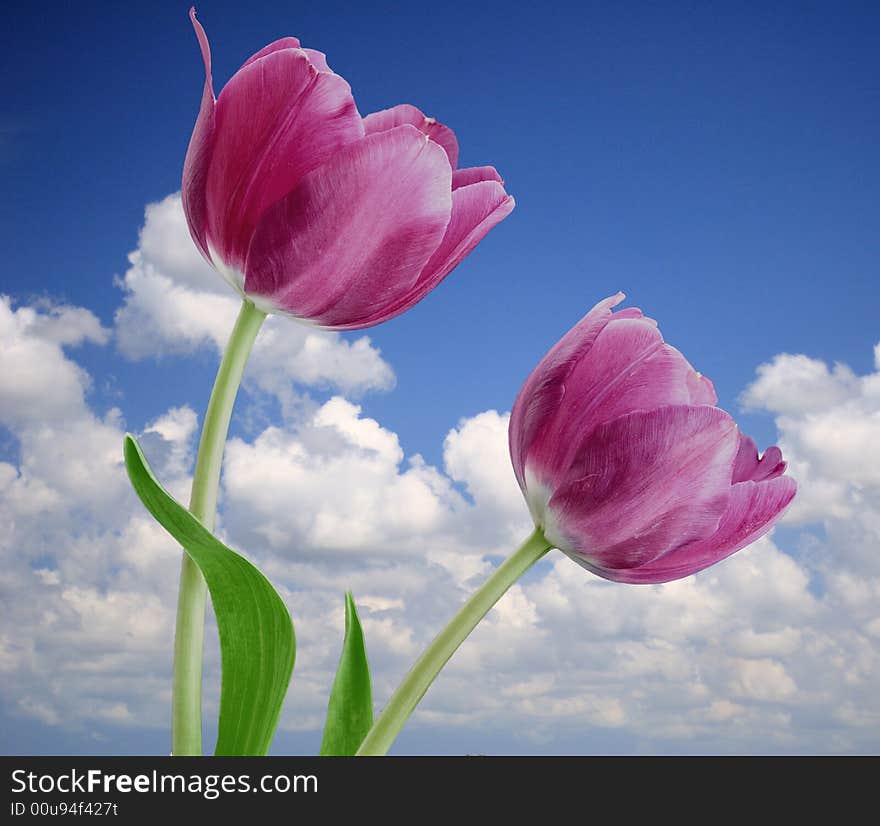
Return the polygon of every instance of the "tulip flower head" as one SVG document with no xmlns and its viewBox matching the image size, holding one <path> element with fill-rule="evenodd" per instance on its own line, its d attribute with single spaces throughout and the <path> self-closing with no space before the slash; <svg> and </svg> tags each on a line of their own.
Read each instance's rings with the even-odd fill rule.
<svg viewBox="0 0 880 826">
<path fill-rule="evenodd" d="M 515 473 L 535 521 L 549 542 L 602 578 L 625 583 L 658 583 L 684 577 L 718 562 L 762 536 L 775 524 L 796 493 L 796 482 L 784 474 L 786 466 L 778 447 L 771 447 L 759 458 L 754 441 L 740 433 L 730 415 L 716 406 L 717 398 L 711 380 L 695 371 L 681 353 L 664 342 L 655 322 L 635 308 L 612 311 L 625 297 L 620 293 L 599 303 L 549 351 L 522 387 L 512 410 L 509 431 L 510 451 Z"/>
<path fill-rule="evenodd" d="M 323 53 L 303 47 L 291 36 L 272 42 L 248 59 L 214 99 L 207 34 L 190 11 L 207 72 L 201 105 L 183 170 L 182 199 L 191 235 L 204 257 L 234 288 L 263 311 L 291 315 L 330 329 L 359 329 L 380 323 L 408 310 L 436 286 L 515 205 L 492 166 L 458 169 L 458 143 L 452 130 L 407 104 L 360 117 L 348 83 L 330 69 Z"/>
</svg>

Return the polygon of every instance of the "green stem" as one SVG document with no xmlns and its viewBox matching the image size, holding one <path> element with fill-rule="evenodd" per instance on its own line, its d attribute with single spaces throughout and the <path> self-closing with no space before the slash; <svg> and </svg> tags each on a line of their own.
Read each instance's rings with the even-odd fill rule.
<svg viewBox="0 0 880 826">
<path fill-rule="evenodd" d="M 396 690 L 360 746 L 357 756 L 380 756 L 386 754 L 404 725 L 435 678 L 460 645 L 507 590 L 552 547 L 545 538 L 540 528 L 536 528 L 526 541 L 508 558 L 470 598 L 424 652 Z"/>
<path fill-rule="evenodd" d="M 192 486 L 190 510 L 208 530 L 213 530 L 222 460 L 232 410 L 244 369 L 254 341 L 266 316 L 245 298 L 223 356 L 204 418 Z M 201 698 L 202 664 L 207 586 L 198 566 L 184 552 L 180 579 L 175 639 L 172 711 L 172 754 L 177 755 L 201 755 Z"/>
</svg>

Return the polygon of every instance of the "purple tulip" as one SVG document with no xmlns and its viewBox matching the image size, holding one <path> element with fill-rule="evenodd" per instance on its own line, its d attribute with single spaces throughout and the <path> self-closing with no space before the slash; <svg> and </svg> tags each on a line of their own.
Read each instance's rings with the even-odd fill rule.
<svg viewBox="0 0 880 826">
<path fill-rule="evenodd" d="M 328 68 L 324 53 L 301 47 L 297 38 L 287 37 L 271 43 L 248 59 L 214 99 L 210 50 L 206 34 L 191 9 L 190 13 L 207 71 L 203 97 L 183 169 L 182 198 L 191 234 L 202 254 L 234 288 L 263 311 L 288 314 L 331 329 L 359 329 L 381 323 L 411 308 L 438 284 L 515 205 L 492 166 L 457 169 L 458 145 L 454 132 L 409 104 L 360 117 L 347 82 Z"/>
<path fill-rule="evenodd" d="M 509 431 L 510 450 L 515 473 L 535 521 L 550 542 L 588 570 L 609 580 L 630 583 L 658 583 L 684 577 L 718 562 L 764 535 L 775 523 L 796 494 L 796 481 L 783 475 L 786 465 L 777 446 L 769 448 L 759 459 L 754 442 L 739 432 L 732 417 L 716 406 L 717 398 L 711 380 L 695 371 L 678 351 L 664 342 L 655 322 L 635 308 L 612 312 L 625 296 L 620 293 L 599 303 L 550 350 L 522 387 L 512 410 Z"/>
</svg>

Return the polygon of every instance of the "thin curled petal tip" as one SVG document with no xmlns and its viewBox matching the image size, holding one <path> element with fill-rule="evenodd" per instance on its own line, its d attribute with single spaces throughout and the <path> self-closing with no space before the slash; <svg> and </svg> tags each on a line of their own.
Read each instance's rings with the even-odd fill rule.
<svg viewBox="0 0 880 826">
<path fill-rule="evenodd" d="M 210 45 L 205 31 L 200 22 L 197 20 L 195 7 L 190 7 L 189 16 L 196 34 L 205 67 L 207 88 L 210 89 L 213 98 L 212 69 Z"/>
<path fill-rule="evenodd" d="M 657 583 L 688 576 L 733 554 L 769 531 L 794 498 L 797 484 L 783 473 L 787 467 L 777 446 L 769 448 L 759 457 L 753 440 L 740 434 L 732 418 L 718 407 L 711 381 L 695 371 L 682 354 L 664 341 L 655 322 L 633 308 L 613 311 L 625 296 L 621 291 L 596 305 L 542 360 L 524 384 L 511 412 L 509 436 L 512 464 L 533 518 L 548 540 L 586 568 L 609 580 L 633 583 Z"/>
<path fill-rule="evenodd" d="M 191 235 L 201 254 L 214 267 L 216 263 L 211 253 L 209 233 L 209 215 L 207 201 L 207 175 L 213 152 L 215 128 L 215 99 L 213 90 L 210 46 L 205 32 L 195 15 L 195 8 L 191 7 L 189 15 L 201 50 L 205 73 L 201 102 L 195 126 L 188 147 L 183 170 L 181 191 L 184 210 Z"/>
</svg>

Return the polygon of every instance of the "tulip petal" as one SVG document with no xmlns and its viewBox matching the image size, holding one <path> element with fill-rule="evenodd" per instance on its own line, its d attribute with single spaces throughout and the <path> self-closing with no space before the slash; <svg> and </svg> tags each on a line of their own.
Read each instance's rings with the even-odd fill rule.
<svg viewBox="0 0 880 826">
<path fill-rule="evenodd" d="M 254 54 L 243 64 L 241 68 L 245 67 L 259 59 L 280 50 L 287 49 L 300 49 L 300 39 L 293 37 L 284 37 L 272 42 Z"/>
<path fill-rule="evenodd" d="M 338 150 L 362 137 L 363 127 L 347 82 L 335 74 L 318 71 L 302 49 L 281 48 L 256 59 L 237 72 L 222 91 L 216 103 L 213 153 L 208 174 L 207 191 L 210 242 L 227 266 L 243 272 L 247 251 L 255 228 L 264 211 L 292 190 L 305 174 L 319 166 Z"/>
<path fill-rule="evenodd" d="M 594 567 L 612 571 L 637 568 L 687 542 L 703 539 L 715 533 L 728 505 L 731 467 L 738 444 L 738 432 L 732 418 L 721 409 L 708 406 L 670 406 L 630 413 L 596 427 L 575 458 L 568 481 L 553 494 L 547 506 L 544 529 L 548 540 L 564 551 L 581 555 Z"/>
<path fill-rule="evenodd" d="M 507 195 L 500 183 L 488 180 L 452 191 L 452 216 L 441 243 L 423 269 L 418 279 L 411 289 L 395 303 L 386 306 L 367 320 L 370 325 L 378 324 L 405 312 L 421 300 L 443 280 L 474 248 L 488 232 L 509 214 L 514 207 L 514 199 Z"/>
<path fill-rule="evenodd" d="M 254 234 L 247 261 L 245 290 L 260 306 L 312 320 L 325 327 L 355 329 L 377 323 L 373 320 L 406 296 L 443 237 L 451 211 L 451 171 L 444 151 L 412 126 L 406 125 L 371 135 L 337 152 L 326 164 L 306 175 L 292 192 L 267 211 Z"/>
<path fill-rule="evenodd" d="M 325 53 L 312 49 L 306 48 L 302 50 L 308 57 L 311 63 L 318 71 L 332 73 L 332 71 L 327 62 Z"/>
<path fill-rule="evenodd" d="M 707 538 L 683 545 L 642 567 L 623 570 L 608 570 L 589 565 L 585 559 L 572 555 L 573 559 L 600 576 L 620 582 L 639 584 L 661 583 L 681 578 L 697 572 L 717 563 L 754 542 L 770 530 L 779 520 L 795 496 L 797 485 L 791 477 L 781 476 L 760 482 L 746 481 L 733 486 L 727 509 L 716 532 Z"/>
<path fill-rule="evenodd" d="M 718 398 L 712 381 L 706 376 L 692 369 L 687 376 L 687 384 L 690 394 L 690 403 L 694 405 L 706 404 L 711 405 L 717 404 Z"/>
<path fill-rule="evenodd" d="M 629 307 L 614 311 L 614 319 L 640 319 L 645 323 L 657 327 L 657 323 L 654 319 L 644 316 L 641 310 L 635 307 Z"/>
<path fill-rule="evenodd" d="M 483 181 L 496 181 L 501 184 L 505 183 L 495 168 L 491 166 L 484 166 L 459 169 L 454 170 L 452 178 L 452 188 L 453 190 Z"/>
<path fill-rule="evenodd" d="M 630 412 L 668 406 L 693 404 L 692 387 L 701 395 L 700 402 L 710 402 L 692 367 L 680 352 L 664 342 L 661 333 L 652 320 L 627 314 L 616 312 L 597 336 L 588 353 L 575 364 L 564 380 L 564 394 L 559 400 L 556 415 L 550 417 L 529 446 L 526 462 L 540 480 L 554 489 L 562 479 L 569 478 L 569 467 L 575 454 L 596 426 Z"/>
<path fill-rule="evenodd" d="M 782 459 L 782 454 L 779 448 L 774 446 L 767 449 L 759 459 L 755 443 L 750 437 L 740 434 L 739 448 L 734 463 L 732 481 L 736 483 L 750 480 L 758 482 L 768 479 L 772 479 L 782 475 L 788 464 Z"/>
<path fill-rule="evenodd" d="M 528 450 L 544 430 L 549 427 L 566 392 L 565 382 L 572 369 L 589 351 L 599 334 L 612 318 L 612 308 L 624 300 L 625 296 L 621 291 L 595 305 L 544 357 L 524 383 L 514 403 L 509 424 L 509 446 L 513 467 L 521 489 L 526 493 L 525 464 Z"/>
<path fill-rule="evenodd" d="M 401 104 L 394 107 L 367 115 L 364 119 L 364 127 L 367 134 L 387 131 L 400 125 L 407 124 L 414 126 L 431 139 L 442 146 L 448 156 L 451 167 L 454 171 L 457 166 L 459 151 L 458 142 L 453 130 L 440 123 L 436 119 L 427 117 L 420 109 L 410 104 Z"/>
<path fill-rule="evenodd" d="M 212 263 L 207 240 L 207 206 L 206 187 L 208 170 L 212 153 L 215 117 L 214 113 L 215 105 L 212 82 L 210 46 L 205 32 L 195 15 L 195 8 L 190 8 L 190 16 L 199 44 L 205 68 L 205 79 L 202 98 L 198 115 L 188 148 L 184 164 L 181 189 L 182 201 L 190 233 L 197 247 L 208 262 Z"/>
</svg>

